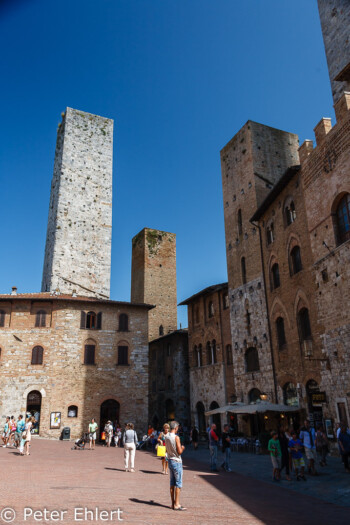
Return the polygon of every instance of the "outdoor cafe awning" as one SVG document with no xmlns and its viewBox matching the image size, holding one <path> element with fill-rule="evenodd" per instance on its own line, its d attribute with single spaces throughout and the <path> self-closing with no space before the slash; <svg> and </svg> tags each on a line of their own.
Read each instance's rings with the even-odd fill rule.
<svg viewBox="0 0 350 525">
<path fill-rule="evenodd" d="M 238 414 L 255 414 L 269 412 L 295 412 L 299 410 L 299 408 L 295 406 L 290 406 L 282 404 L 278 404 L 267 402 L 262 402 L 246 404 L 238 402 L 205 412 L 205 415 L 210 416 L 210 415 L 226 413 L 227 412 Z"/>
</svg>

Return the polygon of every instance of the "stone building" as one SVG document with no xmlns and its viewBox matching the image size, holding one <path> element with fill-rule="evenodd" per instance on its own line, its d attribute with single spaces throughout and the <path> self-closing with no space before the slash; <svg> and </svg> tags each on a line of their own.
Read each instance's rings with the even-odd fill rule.
<svg viewBox="0 0 350 525">
<path fill-rule="evenodd" d="M 176 276 L 176 234 L 148 228 L 145 228 L 132 239 L 132 268 L 131 301 L 154 304 L 156 308 L 149 313 L 149 341 L 153 340 L 177 329 L 177 299 Z"/>
<path fill-rule="evenodd" d="M 150 423 L 156 428 L 161 428 L 165 422 L 175 419 L 181 423 L 183 427 L 189 427 L 190 423 L 189 386 L 188 338 L 188 331 L 185 329 L 180 329 L 169 333 L 154 340 L 149 343 L 149 415 Z"/>
<path fill-rule="evenodd" d="M 224 209 L 230 314 L 234 368 L 235 393 L 239 401 L 249 402 L 258 399 L 261 393 L 266 393 L 270 401 L 276 400 L 275 363 L 271 351 L 264 282 L 264 270 L 262 264 L 259 230 L 257 226 L 250 223 L 250 219 L 271 189 L 282 176 L 286 169 L 298 163 L 298 136 L 250 121 L 249 120 L 234 137 L 221 151 L 222 180 Z"/>
<path fill-rule="evenodd" d="M 103 117 L 67 108 L 58 129 L 50 201 L 42 285 L 42 292 L 58 291 L 71 294 L 74 289 L 78 294 L 106 298 L 110 296 L 112 205 L 112 167 L 113 145 L 113 121 Z"/>
<path fill-rule="evenodd" d="M 72 437 L 77 437 L 87 431 L 89 420 L 94 416 L 101 430 L 107 420 L 134 421 L 138 430 L 143 433 L 148 424 L 148 312 L 151 306 L 63 294 L 57 295 L 53 293 L 19 294 L 14 290 L 12 294 L 0 295 L 0 412 L 2 416 L 23 414 L 27 411 L 40 412 L 40 435 L 58 438 L 64 426 L 70 427 Z M 55 424 L 53 418 L 59 413 L 59 425 Z"/>
<path fill-rule="evenodd" d="M 322 410 L 312 397 L 319 389 L 323 359 L 321 334 L 322 326 L 319 321 L 316 302 L 317 291 L 312 264 L 313 263 L 307 222 L 306 208 L 301 178 L 300 165 L 288 169 L 271 191 L 251 219 L 252 224 L 259 223 L 262 241 L 261 246 L 264 269 L 267 306 L 271 335 L 271 346 L 275 368 L 278 401 L 302 409 L 316 420 L 322 420 Z M 295 414 L 296 422 L 301 422 L 301 417 Z"/>
<path fill-rule="evenodd" d="M 180 303 L 180 305 L 188 305 L 188 335 L 190 382 L 191 424 L 196 424 L 201 433 L 205 435 L 206 423 L 204 412 L 222 406 L 235 399 L 235 391 L 233 373 L 232 348 L 230 326 L 228 287 L 227 283 L 217 284 L 201 291 Z M 213 416 L 213 420 L 219 428 L 226 422 L 224 416 Z"/>
</svg>

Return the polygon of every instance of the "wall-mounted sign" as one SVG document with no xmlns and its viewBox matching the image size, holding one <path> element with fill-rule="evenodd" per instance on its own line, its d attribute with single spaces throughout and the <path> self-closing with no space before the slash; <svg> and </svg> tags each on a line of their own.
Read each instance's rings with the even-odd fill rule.
<svg viewBox="0 0 350 525">
<path fill-rule="evenodd" d="M 326 434 L 328 438 L 334 438 L 334 436 L 332 422 L 331 420 L 327 419 L 326 421 L 325 419 L 325 424 Z"/>
<path fill-rule="evenodd" d="M 311 394 L 311 398 L 312 406 L 315 407 L 321 407 L 323 403 L 326 403 L 327 401 L 325 392 L 315 392 Z"/>
<path fill-rule="evenodd" d="M 61 412 L 51 412 L 50 419 L 50 429 L 59 429 L 61 425 Z"/>
</svg>

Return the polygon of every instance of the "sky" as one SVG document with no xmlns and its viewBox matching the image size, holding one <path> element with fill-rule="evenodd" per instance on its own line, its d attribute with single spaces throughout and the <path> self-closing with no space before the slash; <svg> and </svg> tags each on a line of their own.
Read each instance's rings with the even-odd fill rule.
<svg viewBox="0 0 350 525">
<path fill-rule="evenodd" d="M 334 117 L 330 87 L 316 0 L 104 0 L 1 0 L 0 5 L 0 94 L 1 98 L 0 155 L 0 218 L 1 222 L 0 293 L 9 293 L 17 285 L 19 293 L 40 291 L 50 190 L 55 150 L 57 125 L 66 106 L 114 119 L 113 212 L 111 299 L 130 301 L 131 259 L 131 238 L 146 226 L 177 234 L 177 286 L 179 302 L 204 288 L 227 280 L 220 158 L 220 151 L 247 121 L 251 120 L 298 134 L 301 143 L 306 139 L 314 139 L 313 129 L 322 117 Z M 187 307 L 178 307 L 178 323 L 187 327 Z"/>
</svg>

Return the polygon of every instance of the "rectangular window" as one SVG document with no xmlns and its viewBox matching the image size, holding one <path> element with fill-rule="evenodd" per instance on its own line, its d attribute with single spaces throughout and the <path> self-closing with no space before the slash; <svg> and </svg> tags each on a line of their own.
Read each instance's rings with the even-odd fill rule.
<svg viewBox="0 0 350 525">
<path fill-rule="evenodd" d="M 95 345 L 85 345 L 84 358 L 84 364 L 89 365 L 94 365 L 95 363 Z"/>
<path fill-rule="evenodd" d="M 118 365 L 128 365 L 128 347 L 126 346 L 118 346 Z"/>
</svg>

